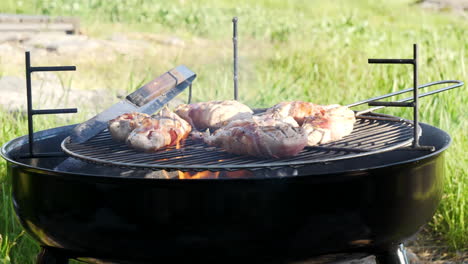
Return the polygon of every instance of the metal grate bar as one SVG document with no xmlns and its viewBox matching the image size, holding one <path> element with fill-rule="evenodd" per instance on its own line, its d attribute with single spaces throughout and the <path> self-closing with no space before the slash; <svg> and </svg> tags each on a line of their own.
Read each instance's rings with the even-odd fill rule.
<svg viewBox="0 0 468 264">
<path fill-rule="evenodd" d="M 69 138 L 62 142 L 62 148 L 67 154 L 90 162 L 113 166 L 150 169 L 183 170 L 219 170 L 252 169 L 264 167 L 275 168 L 285 166 L 297 166 L 320 162 L 326 162 L 373 154 L 409 145 L 412 141 L 413 124 L 409 121 L 396 119 L 375 119 L 375 114 L 372 119 L 360 118 L 356 121 L 353 133 L 337 141 L 312 147 L 307 147 L 295 157 L 281 159 L 249 157 L 231 154 L 220 148 L 209 146 L 201 142 L 188 139 L 181 143 L 178 150 L 174 145 L 164 148 L 154 153 L 143 153 L 129 148 L 126 144 L 117 142 L 112 139 L 108 130 L 104 130 L 93 138 L 84 143 L 78 144 L 71 142 Z"/>
<path fill-rule="evenodd" d="M 373 130 L 374 134 L 368 134 L 362 135 L 358 137 L 350 137 L 352 139 L 344 138 L 345 141 L 340 141 L 329 143 L 322 145 L 322 147 L 350 147 L 352 146 L 360 148 L 365 148 L 366 146 L 370 146 L 374 145 L 381 140 L 388 141 L 392 137 L 398 137 L 402 136 L 407 137 L 408 135 L 408 131 L 403 131 L 399 130 L 395 131 L 388 131 L 384 135 L 384 131 L 379 129 L 374 131 Z"/>
<path fill-rule="evenodd" d="M 388 141 L 390 137 L 400 137 L 405 132 L 399 131 L 394 131 L 387 133 L 384 135 L 379 134 L 375 135 L 363 136 L 359 138 L 352 140 L 344 142 L 339 142 L 334 144 L 328 145 L 326 144 L 323 146 L 328 147 L 332 147 L 336 146 L 343 145 L 343 147 L 348 146 L 354 146 L 364 148 L 364 147 L 369 146 L 376 145 L 376 143 L 383 141 Z M 408 136 L 408 132 L 406 132 L 405 136 Z M 376 131 L 376 133 L 383 132 L 381 131 Z"/>
</svg>

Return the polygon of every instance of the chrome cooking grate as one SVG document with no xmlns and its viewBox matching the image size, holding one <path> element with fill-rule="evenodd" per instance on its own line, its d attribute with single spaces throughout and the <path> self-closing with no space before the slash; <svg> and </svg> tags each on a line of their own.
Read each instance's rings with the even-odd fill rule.
<svg viewBox="0 0 468 264">
<path fill-rule="evenodd" d="M 373 113 L 372 116 L 362 116 L 357 119 L 353 132 L 341 140 L 313 147 L 307 147 L 295 157 L 278 159 L 257 158 L 226 153 L 222 148 L 209 146 L 203 143 L 189 139 L 182 142 L 179 149 L 174 146 L 166 147 L 154 153 L 143 153 L 130 148 L 125 144 L 114 141 L 107 129 L 86 142 L 78 144 L 71 142 L 68 136 L 62 143 L 62 149 L 70 156 L 90 162 L 105 165 L 145 169 L 188 170 L 213 170 L 211 171 L 263 168 L 275 168 L 285 166 L 295 167 L 308 164 L 345 159 L 374 154 L 405 146 L 410 145 L 413 139 L 413 125 L 410 121 L 398 119 L 389 119 Z"/>
</svg>

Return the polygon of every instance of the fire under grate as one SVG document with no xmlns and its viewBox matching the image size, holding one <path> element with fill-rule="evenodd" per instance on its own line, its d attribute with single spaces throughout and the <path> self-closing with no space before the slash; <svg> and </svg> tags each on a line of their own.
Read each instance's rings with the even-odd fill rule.
<svg viewBox="0 0 468 264">
<path fill-rule="evenodd" d="M 412 122 L 406 120 L 386 118 L 375 114 L 367 117 L 362 116 L 357 119 L 352 133 L 341 140 L 312 147 L 307 147 L 296 156 L 288 158 L 279 159 L 242 156 L 228 153 L 221 148 L 209 146 L 201 142 L 188 139 L 181 143 L 178 149 L 174 146 L 167 147 L 153 153 L 145 153 L 129 148 L 126 144 L 114 141 L 107 129 L 86 142 L 78 144 L 71 142 L 69 137 L 62 142 L 62 148 L 68 155 L 88 162 L 113 166 L 157 170 L 161 169 L 172 170 L 209 170 L 213 171 L 264 168 L 274 168 L 286 166 L 296 167 L 309 164 L 339 160 L 374 154 L 410 145 L 413 139 L 413 132 L 414 128 Z"/>
</svg>

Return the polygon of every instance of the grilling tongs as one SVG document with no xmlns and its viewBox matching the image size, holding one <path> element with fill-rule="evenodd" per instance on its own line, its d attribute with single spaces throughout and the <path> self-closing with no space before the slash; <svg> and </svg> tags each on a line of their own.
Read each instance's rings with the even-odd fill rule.
<svg viewBox="0 0 468 264">
<path fill-rule="evenodd" d="M 384 95 L 368 99 L 347 105 L 349 107 L 351 107 L 367 103 L 370 106 L 374 106 L 376 107 L 356 112 L 356 117 L 362 116 L 362 115 L 388 106 L 405 107 L 413 107 L 413 119 L 412 121 L 414 125 L 413 138 L 413 142 L 410 149 L 417 150 L 424 150 L 433 151 L 435 150 L 434 146 L 423 146 L 419 145 L 419 138 L 421 135 L 421 131 L 418 124 L 418 98 L 427 96 L 448 90 L 462 86 L 465 83 L 455 80 L 451 80 L 439 81 L 425 84 L 421 86 L 418 86 L 417 81 L 417 67 L 415 62 L 414 79 L 414 87 Z M 410 97 L 398 100 L 394 102 L 379 102 L 378 100 L 408 92 L 413 91 L 413 97 Z M 419 89 L 435 85 L 444 84 L 447 83 L 455 83 L 454 85 L 421 94 L 417 93 Z M 386 117 L 379 117 L 379 119 L 384 119 L 398 121 L 398 119 L 390 116 Z M 384 63 L 393 61 L 395 60 L 375 59 L 374 61 L 383 61 Z M 415 54 L 417 49 L 415 44 Z M 366 117 L 367 118 L 373 118 L 371 117 Z"/>
<path fill-rule="evenodd" d="M 457 80 L 443 80 L 441 81 L 432 82 L 417 86 L 419 90 L 420 89 L 436 85 L 447 84 L 454 84 L 447 87 L 442 88 L 420 94 L 418 94 L 418 98 L 424 97 L 456 88 L 464 85 L 464 82 Z M 371 98 L 356 102 L 346 105 L 348 107 L 352 107 L 364 104 L 369 103 L 369 107 L 373 105 L 372 103 L 377 101 L 383 99 L 391 97 L 405 93 L 412 92 L 415 88 L 408 88 L 403 90 Z M 371 108 L 356 112 L 356 116 L 358 116 L 386 107 L 385 105 L 380 105 Z M 412 101 L 415 97 L 408 97 L 395 101 L 395 103 L 400 103 Z"/>
<path fill-rule="evenodd" d="M 107 128 L 108 121 L 117 117 L 125 113 L 136 112 L 151 114 L 162 108 L 166 104 L 186 88 L 191 85 L 197 75 L 185 66 L 181 65 L 167 72 L 146 84 L 134 92 L 130 94 L 123 100 L 113 105 L 109 108 L 90 119 L 76 126 L 72 131 L 70 135 L 71 142 L 83 143 L 92 138 Z M 79 168 L 85 165 L 81 162 L 72 158 L 68 158 L 55 167 L 54 170 L 69 170 L 73 168 Z"/>
<path fill-rule="evenodd" d="M 102 131 L 107 128 L 107 122 L 125 113 L 136 112 L 151 114 L 162 108 L 166 104 L 191 84 L 197 75 L 185 66 L 181 65 L 167 72 L 146 84 L 134 92 L 129 95 L 123 100 L 119 102 L 85 122 L 78 125 L 74 128 L 70 136 L 72 142 L 79 143 L 83 143 L 98 134 Z"/>
</svg>

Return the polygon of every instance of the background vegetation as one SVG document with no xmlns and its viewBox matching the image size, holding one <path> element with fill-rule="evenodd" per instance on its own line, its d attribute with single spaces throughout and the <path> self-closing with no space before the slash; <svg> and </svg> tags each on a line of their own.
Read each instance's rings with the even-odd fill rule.
<svg viewBox="0 0 468 264">
<path fill-rule="evenodd" d="M 411 66 L 367 65 L 367 58 L 412 58 L 412 43 L 419 43 L 420 59 L 420 83 L 449 79 L 468 80 L 466 65 L 468 50 L 468 19 L 448 12 L 438 13 L 422 9 L 409 0 L 379 1 L 300 1 L 265 0 L 255 1 L 239 0 L 234 4 L 227 0 L 184 1 L 114 0 L 49 0 L 23 1 L 3 0 L 0 4 L 0 13 L 37 14 L 80 17 L 82 32 L 93 38 L 108 38 L 117 33 L 136 38 L 152 36 L 176 36 L 186 43 L 182 47 L 166 46 L 155 43 L 156 49 L 149 51 L 142 50 L 140 56 L 115 56 L 111 64 L 100 58 L 88 58 L 85 53 L 65 58 L 53 56 L 38 59 L 33 63 L 44 65 L 77 65 L 78 72 L 61 74 L 74 89 L 88 89 L 103 88 L 113 92 L 134 90 L 143 83 L 179 64 L 185 64 L 198 74 L 194 91 L 194 100 L 223 99 L 232 98 L 232 29 L 231 20 L 233 16 L 239 16 L 240 100 L 253 107 L 265 107 L 282 100 L 305 100 L 324 104 L 333 103 L 344 104 L 410 87 L 412 83 Z M 463 108 L 468 104 L 465 87 L 421 100 L 420 120 L 449 132 L 453 139 L 452 145 L 446 152 L 446 176 L 444 196 L 437 212 L 429 225 L 430 234 L 443 239 L 452 251 L 467 252 L 468 239 L 467 202 L 468 197 L 467 156 L 465 152 L 468 146 L 468 119 Z M 5 164 L 3 159 L 0 163 L 0 263 L 33 263 L 38 247 L 22 230 L 15 218 L 10 198 L 10 186 L 6 177 Z M 0 144 L 27 133 L 27 127 L 23 116 L 10 113 L 4 108 L 0 113 Z M 0 76 L 12 75 L 23 76 L 24 64 L 12 65 L 0 59 Z M 63 119 L 48 118 L 36 119 L 38 130 L 65 124 Z M 403 109 L 386 109 L 381 112 L 411 118 L 410 111 Z M 83 116 L 77 115 L 70 122 L 79 122 Z"/>
</svg>

